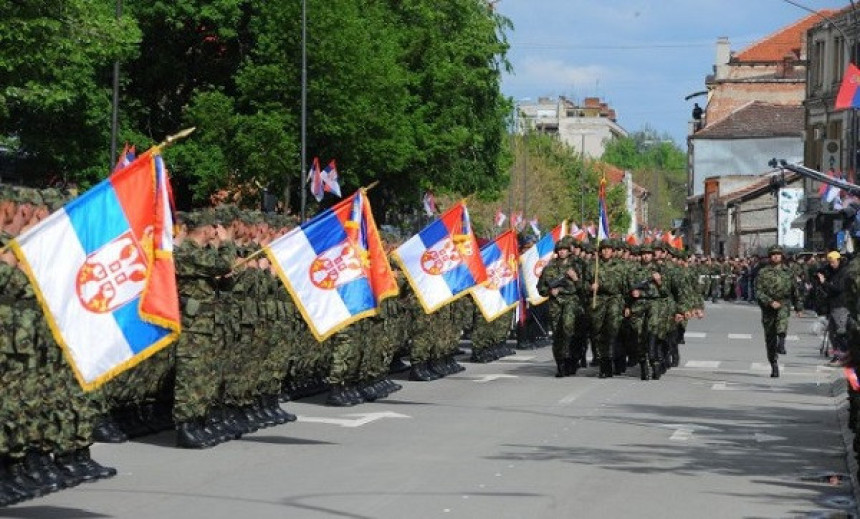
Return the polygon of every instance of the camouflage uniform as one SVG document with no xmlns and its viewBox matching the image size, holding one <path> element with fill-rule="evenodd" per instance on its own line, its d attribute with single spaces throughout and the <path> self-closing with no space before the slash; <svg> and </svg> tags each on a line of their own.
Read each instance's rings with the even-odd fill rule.
<svg viewBox="0 0 860 519">
<path fill-rule="evenodd" d="M 577 272 L 573 261 L 569 258 L 554 257 L 545 267 L 542 272 L 537 284 L 538 293 L 543 297 L 549 297 L 549 314 L 553 337 L 553 356 L 557 366 L 556 377 L 562 377 L 574 374 L 579 366 L 580 353 L 571 351 L 572 340 L 576 329 L 576 318 L 580 311 L 581 302 L 579 298 L 582 282 L 582 272 Z M 565 237 L 560 240 L 556 246 L 556 251 L 563 249 L 569 249 L 572 241 L 571 237 Z M 576 280 L 567 274 L 570 269 L 576 272 Z M 553 294 L 554 289 L 557 293 Z"/>
<path fill-rule="evenodd" d="M 778 377 L 778 354 L 785 351 L 784 346 L 790 314 L 790 308 L 792 304 L 797 311 L 802 309 L 796 284 L 793 279 L 793 275 L 784 265 L 769 264 L 761 268 L 756 279 L 756 298 L 762 313 L 762 323 L 764 328 L 767 357 L 772 367 L 772 377 Z M 782 248 L 773 245 L 768 251 L 768 255 L 782 254 Z M 781 306 L 775 309 L 771 306 L 773 302 L 779 302 Z"/>
<path fill-rule="evenodd" d="M 620 363 L 615 360 L 615 347 L 623 316 L 624 303 L 626 295 L 629 291 L 629 282 L 626 269 L 618 259 L 613 258 L 608 260 L 600 259 L 599 270 L 590 273 L 588 281 L 589 286 L 596 281 L 599 285 L 596 300 L 591 309 L 592 339 L 596 344 L 601 377 L 609 377 L 621 371 Z M 610 243 L 602 242 L 600 248 L 613 248 Z"/>
</svg>

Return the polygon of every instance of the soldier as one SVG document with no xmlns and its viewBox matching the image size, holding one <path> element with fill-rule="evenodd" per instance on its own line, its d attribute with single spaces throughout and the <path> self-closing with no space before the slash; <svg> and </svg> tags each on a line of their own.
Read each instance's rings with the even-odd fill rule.
<svg viewBox="0 0 860 519">
<path fill-rule="evenodd" d="M 594 271 L 590 272 L 587 282 L 591 289 L 592 293 L 596 293 L 595 302 L 589 301 L 592 327 L 592 339 L 596 345 L 599 368 L 599 378 L 605 378 L 610 377 L 623 371 L 621 364 L 615 357 L 615 349 L 623 315 L 625 298 L 629 290 L 629 284 L 625 267 L 617 260 L 613 259 L 613 244 L 609 241 L 602 241 L 599 246 L 600 262 Z"/>
<path fill-rule="evenodd" d="M 657 301 L 661 296 L 660 292 L 661 276 L 653 259 L 654 248 L 649 244 L 640 246 L 640 263 L 636 268 L 631 270 L 631 289 L 629 293 L 625 310 L 625 314 L 629 319 L 633 334 L 640 371 L 640 380 L 658 380 L 663 372 L 658 364 L 660 357 L 657 347 L 657 334 L 659 313 L 657 306 Z"/>
<path fill-rule="evenodd" d="M 767 357 L 772 369 L 771 377 L 779 377 L 778 354 L 785 354 L 785 341 L 790 313 L 790 304 L 800 313 L 802 307 L 794 277 L 783 263 L 783 249 L 777 245 L 768 248 L 769 264 L 761 268 L 756 278 L 755 290 L 756 298 L 762 313 L 762 323 L 764 328 Z"/>
<path fill-rule="evenodd" d="M 579 354 L 575 358 L 570 350 L 571 341 L 575 331 L 575 322 L 579 304 L 578 294 L 583 280 L 569 257 L 574 240 L 569 236 L 565 236 L 556 243 L 555 250 L 556 256 L 544 268 L 538 281 L 537 288 L 540 295 L 544 297 L 549 297 L 549 313 L 553 336 L 553 354 L 557 367 L 556 377 L 563 377 L 575 374 L 579 366 Z"/>
</svg>

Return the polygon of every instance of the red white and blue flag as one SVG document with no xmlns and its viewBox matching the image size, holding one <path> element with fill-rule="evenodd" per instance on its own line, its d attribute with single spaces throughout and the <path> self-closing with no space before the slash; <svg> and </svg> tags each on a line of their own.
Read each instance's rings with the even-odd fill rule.
<svg viewBox="0 0 860 519">
<path fill-rule="evenodd" d="M 308 172 L 307 182 L 310 182 L 310 191 L 318 203 L 323 199 L 325 191 L 325 187 L 320 166 L 319 160 L 316 156 L 313 160 L 312 165 Z"/>
<path fill-rule="evenodd" d="M 329 192 L 340 198 L 342 197 L 338 179 L 338 174 L 335 160 L 331 160 L 327 166 L 323 170 L 320 175 L 321 177 L 325 192 Z"/>
<path fill-rule="evenodd" d="M 598 211 L 598 222 L 597 237 L 598 241 L 609 239 L 610 236 L 608 216 L 606 204 L 606 180 L 605 177 L 600 180 L 598 203 L 599 206 Z"/>
<path fill-rule="evenodd" d="M 80 385 L 86 390 L 92 390 L 159 351 L 178 337 L 181 324 L 172 249 L 172 219 L 168 173 L 156 149 L 144 154 L 50 216 L 17 238 L 11 245 L 27 272 L 56 340 L 63 350 Z"/>
<path fill-rule="evenodd" d="M 464 203 L 460 202 L 447 211 L 438 219 L 426 227 L 394 251 L 392 255 L 401 265 L 406 277 L 426 312 L 431 313 L 448 303 L 468 293 L 469 289 L 486 281 L 487 274 L 474 233 L 472 231 L 468 210 Z"/>
<path fill-rule="evenodd" d="M 507 218 L 507 215 L 500 210 L 502 209 L 498 209 L 495 214 L 494 219 L 494 225 L 497 227 L 502 227 L 504 223 Z"/>
<path fill-rule="evenodd" d="M 537 217 L 533 217 L 533 218 L 529 220 L 529 224 L 533 232 L 537 237 L 541 237 L 541 232 L 539 228 L 538 222 L 538 218 Z"/>
<path fill-rule="evenodd" d="M 836 110 L 854 108 L 860 108 L 860 70 L 854 63 L 849 63 L 847 70 L 846 70 L 839 90 L 836 99 L 834 107 Z"/>
<path fill-rule="evenodd" d="M 115 172 L 129 165 L 134 161 L 136 157 L 136 153 L 135 146 L 130 146 L 126 143 L 121 153 L 118 158 L 117 162 L 113 170 Z"/>
<path fill-rule="evenodd" d="M 385 252 L 364 189 L 359 191 L 272 242 L 264 249 L 315 337 L 320 342 L 360 319 L 377 314 L 380 302 L 384 299 L 398 294 L 398 288 Z"/>
<path fill-rule="evenodd" d="M 511 226 L 517 230 L 521 230 L 523 223 L 524 218 L 522 212 L 513 212 L 511 216 Z"/>
<path fill-rule="evenodd" d="M 431 217 L 437 215 L 437 208 L 434 195 L 431 191 L 426 191 L 422 198 L 422 202 L 423 206 L 426 216 Z"/>
<path fill-rule="evenodd" d="M 500 235 L 493 241 L 481 248 L 481 256 L 487 272 L 487 283 L 472 288 L 472 296 L 487 322 L 494 320 L 504 314 L 517 305 L 521 297 L 521 288 L 519 280 L 519 254 L 516 233 L 512 230 L 508 230 Z"/>
<path fill-rule="evenodd" d="M 567 235 L 567 222 L 564 221 L 553 229 L 554 230 L 544 236 L 532 247 L 521 254 L 521 265 L 525 296 L 532 305 L 538 305 L 545 301 L 547 298 L 540 296 L 537 290 L 537 283 L 544 268 L 549 262 L 553 256 L 555 244 L 563 237 Z"/>
</svg>

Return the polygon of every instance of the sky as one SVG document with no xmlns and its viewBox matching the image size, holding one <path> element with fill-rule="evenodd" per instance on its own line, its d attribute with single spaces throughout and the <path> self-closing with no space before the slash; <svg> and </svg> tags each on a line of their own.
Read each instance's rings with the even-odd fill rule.
<svg viewBox="0 0 860 519">
<path fill-rule="evenodd" d="M 846 0 L 497 0 L 495 10 L 511 20 L 514 26 L 507 34 L 511 47 L 507 56 L 514 70 L 503 77 L 502 92 L 516 101 L 546 96 L 557 97 L 562 95 L 576 101 L 596 95 L 616 110 L 619 124 L 630 133 L 649 127 L 664 133 L 684 149 L 694 101 L 705 107 L 705 96 L 685 101 L 685 96 L 705 89 L 705 77 L 713 71 L 717 38 L 727 36 L 733 51 L 737 52 L 811 13 L 792 3 L 814 10 L 840 8 L 850 5 Z"/>
</svg>

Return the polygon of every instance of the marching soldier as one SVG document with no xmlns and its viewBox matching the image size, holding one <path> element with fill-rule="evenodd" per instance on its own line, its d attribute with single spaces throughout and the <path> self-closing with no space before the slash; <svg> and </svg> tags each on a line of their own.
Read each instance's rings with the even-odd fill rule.
<svg viewBox="0 0 860 519">
<path fill-rule="evenodd" d="M 762 323 L 764 328 L 767 357 L 772 369 L 770 377 L 779 377 L 778 354 L 785 354 L 785 342 L 791 305 L 799 312 L 803 309 L 793 275 L 783 263 L 784 250 L 779 246 L 774 244 L 768 250 L 769 264 L 761 268 L 757 276 L 755 286 L 756 298 L 762 313 Z"/>
</svg>

